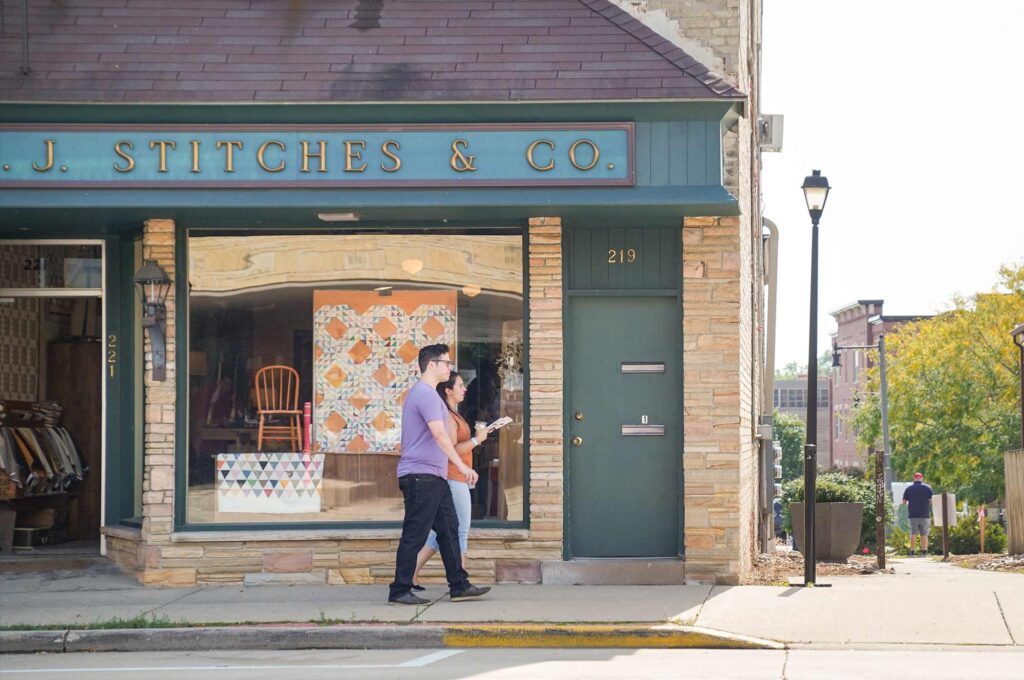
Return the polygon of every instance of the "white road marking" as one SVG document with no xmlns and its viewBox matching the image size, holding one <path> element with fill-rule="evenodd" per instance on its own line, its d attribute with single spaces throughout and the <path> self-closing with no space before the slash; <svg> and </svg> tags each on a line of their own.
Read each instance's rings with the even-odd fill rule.
<svg viewBox="0 0 1024 680">
<path fill-rule="evenodd" d="M 64 668 L 0 670 L 0 676 L 17 674 L 60 673 L 97 673 L 128 672 L 183 671 L 262 670 L 322 670 L 420 668 L 463 652 L 465 650 L 441 650 L 397 664 L 348 664 L 326 665 L 233 665 L 223 664 L 204 666 L 170 666 L 94 668 Z"/>
<path fill-rule="evenodd" d="M 415 668 L 424 667 L 436 662 L 463 652 L 465 650 L 440 650 L 415 659 L 398 664 L 398 668 Z"/>
</svg>

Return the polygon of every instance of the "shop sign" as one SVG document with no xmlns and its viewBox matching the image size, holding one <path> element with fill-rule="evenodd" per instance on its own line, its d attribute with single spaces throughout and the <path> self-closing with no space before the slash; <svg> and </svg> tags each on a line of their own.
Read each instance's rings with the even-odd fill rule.
<svg viewBox="0 0 1024 680">
<path fill-rule="evenodd" d="M 281 126 L 1 125 L 0 135 L 0 187 L 136 187 L 141 188 L 190 187 L 373 187 L 630 185 L 634 183 L 633 123 L 601 124 L 498 124 L 375 126 Z"/>
</svg>

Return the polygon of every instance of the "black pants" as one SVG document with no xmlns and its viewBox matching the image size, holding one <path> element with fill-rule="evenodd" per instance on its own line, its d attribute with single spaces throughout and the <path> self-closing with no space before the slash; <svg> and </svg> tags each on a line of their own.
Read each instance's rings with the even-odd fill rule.
<svg viewBox="0 0 1024 680">
<path fill-rule="evenodd" d="M 422 474 L 411 474 L 399 478 L 399 486 L 404 496 L 405 510 L 401 538 L 397 549 L 395 579 L 391 585 L 389 597 L 393 599 L 411 591 L 416 565 L 417 554 L 425 544 L 431 529 L 435 531 L 450 591 L 457 594 L 469 586 L 468 574 L 461 566 L 462 557 L 458 539 L 458 520 L 448 481 L 436 475 Z"/>
</svg>

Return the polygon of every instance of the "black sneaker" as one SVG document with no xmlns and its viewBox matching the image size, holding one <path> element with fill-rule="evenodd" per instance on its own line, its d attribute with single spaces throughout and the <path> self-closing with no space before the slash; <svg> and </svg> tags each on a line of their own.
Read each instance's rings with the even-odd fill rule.
<svg viewBox="0 0 1024 680">
<path fill-rule="evenodd" d="M 450 598 L 452 602 L 456 602 L 478 598 L 490 592 L 491 588 L 489 587 L 479 587 L 471 585 L 458 593 L 450 592 Z"/>
<path fill-rule="evenodd" d="M 421 585 L 417 584 L 413 584 L 411 588 L 412 591 L 417 592 L 422 592 L 426 590 L 426 588 Z"/>
<path fill-rule="evenodd" d="M 388 603 L 392 605 L 416 605 L 416 606 L 429 604 L 430 600 L 422 598 L 411 593 L 412 592 L 408 592 L 398 597 L 388 599 Z"/>
</svg>

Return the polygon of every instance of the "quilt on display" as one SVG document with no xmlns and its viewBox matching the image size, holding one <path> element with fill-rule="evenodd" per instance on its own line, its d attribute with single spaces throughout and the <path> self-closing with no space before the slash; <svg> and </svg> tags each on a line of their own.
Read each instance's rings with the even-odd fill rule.
<svg viewBox="0 0 1024 680">
<path fill-rule="evenodd" d="M 323 476 L 324 455 L 286 452 L 258 452 L 254 453 L 219 453 L 216 460 L 218 481 L 217 498 L 217 512 L 269 513 L 273 514 L 296 513 L 319 513 L 321 509 L 321 484 Z"/>
<path fill-rule="evenodd" d="M 314 386 L 313 447 L 315 451 L 342 453 L 393 453 L 399 450 L 401 409 L 405 394 L 420 376 L 417 361 L 419 349 L 427 344 L 446 343 L 455 351 L 458 294 L 454 291 L 393 291 L 391 295 L 382 296 L 375 292 L 351 291 L 314 291 Z"/>
</svg>

